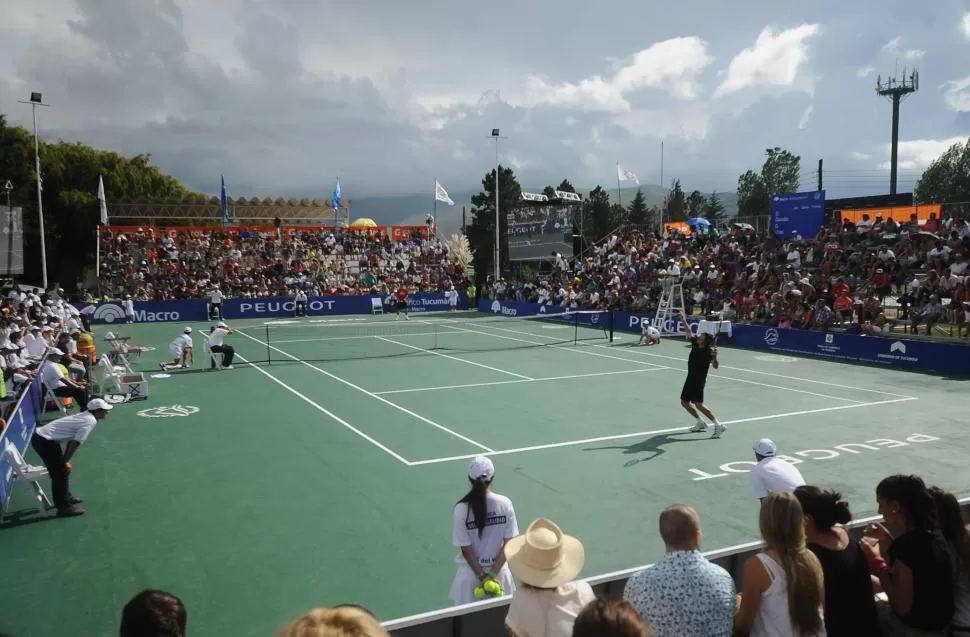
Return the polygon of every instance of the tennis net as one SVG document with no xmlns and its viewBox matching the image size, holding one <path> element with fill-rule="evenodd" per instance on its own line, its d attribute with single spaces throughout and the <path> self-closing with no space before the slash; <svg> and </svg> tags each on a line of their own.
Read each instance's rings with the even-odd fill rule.
<svg viewBox="0 0 970 637">
<path fill-rule="evenodd" d="M 501 314 L 483 314 L 473 317 L 447 318 L 439 314 L 433 317 L 412 314 L 409 320 L 392 318 L 370 319 L 347 319 L 339 322 L 282 321 L 238 329 L 265 345 L 265 361 L 254 360 L 247 352 L 246 357 L 250 362 L 325 361 L 355 360 L 470 352 L 496 351 L 555 346 L 563 347 L 588 342 L 613 342 L 613 313 L 609 310 L 580 310 L 563 312 L 550 312 L 533 316 L 520 317 Z"/>
</svg>

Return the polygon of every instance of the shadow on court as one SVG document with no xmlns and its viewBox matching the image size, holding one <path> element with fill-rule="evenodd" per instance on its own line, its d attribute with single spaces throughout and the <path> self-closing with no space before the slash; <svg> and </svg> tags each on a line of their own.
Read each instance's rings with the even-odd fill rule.
<svg viewBox="0 0 970 637">
<path fill-rule="evenodd" d="M 632 455 L 647 454 L 642 457 L 631 459 L 625 463 L 624 467 L 628 468 L 643 462 L 650 461 L 666 453 L 666 446 L 676 443 L 693 442 L 709 438 L 710 434 L 701 434 L 684 431 L 676 433 L 660 434 L 630 445 L 617 445 L 587 448 L 583 451 L 618 450 L 623 450 L 623 453 Z"/>
</svg>

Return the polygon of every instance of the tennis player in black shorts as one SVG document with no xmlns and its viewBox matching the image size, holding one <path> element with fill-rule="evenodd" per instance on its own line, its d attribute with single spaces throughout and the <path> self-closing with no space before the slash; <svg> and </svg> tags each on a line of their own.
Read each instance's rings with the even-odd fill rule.
<svg viewBox="0 0 970 637">
<path fill-rule="evenodd" d="M 699 416 L 698 411 L 712 421 L 714 428 L 712 438 L 719 438 L 728 429 L 719 422 L 711 411 L 704 403 L 704 392 L 707 378 L 710 367 L 717 369 L 719 365 L 717 358 L 717 348 L 712 346 L 712 336 L 705 333 L 694 335 L 682 312 L 679 317 L 685 326 L 685 335 L 691 346 L 687 365 L 688 373 L 680 397 L 683 408 L 696 419 L 696 423 L 689 432 L 707 432 L 708 424 Z"/>
</svg>

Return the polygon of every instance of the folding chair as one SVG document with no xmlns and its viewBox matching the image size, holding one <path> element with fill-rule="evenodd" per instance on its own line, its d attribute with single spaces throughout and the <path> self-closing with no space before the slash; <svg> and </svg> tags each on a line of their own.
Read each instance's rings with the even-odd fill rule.
<svg viewBox="0 0 970 637">
<path fill-rule="evenodd" d="M 53 391 L 44 384 L 45 393 L 44 402 L 44 412 L 47 413 L 47 403 L 54 403 L 58 410 L 63 415 L 67 415 L 68 409 L 64 402 L 70 400 L 55 395 Z"/>
<path fill-rule="evenodd" d="M 372 297 L 371 299 L 372 315 L 380 314 L 384 314 L 383 299 L 378 297 Z"/>
<path fill-rule="evenodd" d="M 207 338 L 204 345 L 204 350 L 206 354 L 206 362 L 214 364 L 216 370 L 223 370 L 223 353 L 211 351 Z M 212 369 L 212 365 L 206 365 L 206 372 Z"/>
<path fill-rule="evenodd" d="M 28 464 L 23 456 L 10 440 L 4 440 L 3 456 L 12 469 L 12 484 L 32 485 L 35 498 L 39 501 L 41 511 L 50 510 L 54 506 L 37 480 L 48 477 L 48 470 L 42 466 L 33 466 Z M 0 525 L 2 523 L 7 511 L 10 499 L 9 494 L 0 511 Z"/>
</svg>

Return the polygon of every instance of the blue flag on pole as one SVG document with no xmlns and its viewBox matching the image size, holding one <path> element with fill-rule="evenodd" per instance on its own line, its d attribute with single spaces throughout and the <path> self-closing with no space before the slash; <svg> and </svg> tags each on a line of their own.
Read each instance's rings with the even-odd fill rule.
<svg viewBox="0 0 970 637">
<path fill-rule="evenodd" d="M 227 225 L 229 222 L 229 212 L 227 192 L 224 177 L 223 175 L 221 178 L 221 196 L 222 218 L 223 225 Z"/>
<path fill-rule="evenodd" d="M 332 206 L 334 210 L 338 209 L 340 207 L 341 199 L 341 190 L 340 183 L 338 178 L 334 189 L 332 193 Z"/>
</svg>

